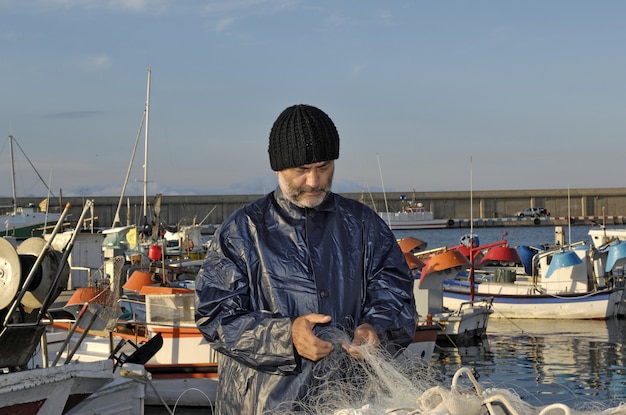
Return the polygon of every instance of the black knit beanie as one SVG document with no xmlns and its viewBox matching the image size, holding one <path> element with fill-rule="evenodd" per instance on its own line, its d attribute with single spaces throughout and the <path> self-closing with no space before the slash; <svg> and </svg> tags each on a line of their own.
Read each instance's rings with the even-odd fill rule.
<svg viewBox="0 0 626 415">
<path fill-rule="evenodd" d="M 270 133 L 268 149 L 271 167 L 275 171 L 325 161 L 337 159 L 339 155 L 339 135 L 333 122 L 326 113 L 315 107 L 307 105 L 296 105 L 287 108 L 281 113 L 274 123 Z"/>
</svg>

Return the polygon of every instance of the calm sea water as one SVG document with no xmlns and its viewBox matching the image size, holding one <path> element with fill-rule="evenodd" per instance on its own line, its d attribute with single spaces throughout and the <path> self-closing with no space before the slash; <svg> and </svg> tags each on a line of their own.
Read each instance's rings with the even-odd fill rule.
<svg viewBox="0 0 626 415">
<path fill-rule="evenodd" d="M 555 227 L 545 226 L 522 226 L 518 227 L 503 227 L 473 228 L 473 233 L 478 236 L 480 244 L 486 244 L 498 241 L 502 239 L 504 234 L 508 234 L 504 237 L 508 242 L 509 246 L 551 244 L 555 243 Z M 446 228 L 442 229 L 435 229 L 404 231 L 394 231 L 396 237 L 400 238 L 412 236 L 428 243 L 427 249 L 456 245 L 460 242 L 461 237 L 470 233 L 470 228 Z M 588 231 L 593 227 L 581 226 L 563 226 L 562 230 L 565 236 L 566 244 L 568 241 L 575 242 L 583 240 L 591 241 L 588 235 Z"/>
<path fill-rule="evenodd" d="M 432 362 L 449 382 L 458 368 L 465 366 L 472 368 L 483 388 L 492 387 L 505 388 L 514 391 L 528 403 L 534 406 L 546 405 L 559 402 L 580 410 L 601 407 L 613 407 L 626 400 L 626 320 L 592 321 L 559 321 L 490 319 L 486 339 L 469 347 L 437 347 Z M 501 240 L 504 231 L 508 233 L 506 238 L 510 246 L 554 243 L 555 227 L 535 227 L 487 228 L 474 228 L 474 233 L 479 236 L 480 245 Z M 397 231 L 396 237 L 413 236 L 428 243 L 427 249 L 458 244 L 461 237 L 469 233 L 469 229 L 450 228 L 437 230 Z M 574 226 L 563 228 L 566 241 L 590 240 L 587 233 L 591 227 Z"/>
</svg>

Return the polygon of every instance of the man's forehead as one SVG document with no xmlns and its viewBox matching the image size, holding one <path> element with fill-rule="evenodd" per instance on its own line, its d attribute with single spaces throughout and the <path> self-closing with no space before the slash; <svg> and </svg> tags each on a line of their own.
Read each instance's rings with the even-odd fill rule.
<svg viewBox="0 0 626 415">
<path fill-rule="evenodd" d="M 309 164 L 305 164 L 307 165 L 300 166 L 300 168 L 309 169 L 314 168 L 318 168 L 326 166 L 331 164 L 335 161 L 333 160 L 330 160 L 326 161 Z"/>
</svg>

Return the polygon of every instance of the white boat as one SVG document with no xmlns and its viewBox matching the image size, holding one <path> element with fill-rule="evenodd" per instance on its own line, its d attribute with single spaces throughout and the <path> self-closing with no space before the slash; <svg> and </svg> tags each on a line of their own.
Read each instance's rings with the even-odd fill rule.
<svg viewBox="0 0 626 415">
<path fill-rule="evenodd" d="M 417 312 L 421 319 L 431 323 L 437 324 L 442 328 L 437 342 L 446 343 L 461 344 L 471 342 L 486 336 L 489 318 L 493 312 L 490 298 L 468 299 L 454 306 L 444 306 L 443 282 L 452 272 L 458 272 L 470 267 L 469 261 L 458 251 L 452 250 L 438 253 L 428 258 L 426 264 L 422 269 L 419 278 L 414 280 L 414 294 L 416 301 Z"/>
<path fill-rule="evenodd" d="M 105 358 L 86 363 L 69 362 L 61 366 L 49 365 L 46 330 L 51 324 L 49 308 L 69 279 L 67 257 L 72 250 L 74 238 L 70 238 L 62 252 L 51 248 L 51 244 L 41 238 L 33 237 L 25 240 L 17 246 L 4 238 L 0 238 L 0 279 L 4 288 L 0 292 L 0 381 L 0 413 L 15 414 L 90 414 L 97 413 L 120 414 L 141 413 L 143 409 L 143 397 L 145 389 L 145 372 L 142 367 L 132 367 L 132 377 L 127 367 L 114 374 L 112 359 Z M 67 205 L 50 236 L 53 241 L 69 209 Z"/>
<path fill-rule="evenodd" d="M 445 228 L 454 223 L 451 219 L 435 219 L 433 213 L 425 209 L 422 203 L 407 203 L 403 202 L 402 210 L 397 212 L 379 212 L 380 216 L 392 230 L 434 229 L 441 228 Z"/>
<path fill-rule="evenodd" d="M 544 251 L 528 247 L 517 247 L 523 258 L 527 254 L 525 250 L 536 250 L 532 254 L 532 259 L 526 270 L 499 268 L 500 273 L 477 274 L 473 286 L 475 299 L 493 298 L 493 318 L 586 319 L 606 319 L 616 317 L 623 314 L 624 306 L 623 253 L 619 253 L 622 259 L 613 258 L 610 271 L 605 268 L 609 254 L 609 250 L 602 252 L 591 250 L 585 241 L 569 245 L 560 245 Z M 465 276 L 457 275 L 456 277 L 447 279 L 444 285 L 444 305 L 453 308 L 468 300 L 471 286 Z"/>
<path fill-rule="evenodd" d="M 10 158 L 11 164 L 11 174 L 13 198 L 13 205 L 10 212 L 0 215 L 0 228 L 2 236 L 12 236 L 18 238 L 27 238 L 33 236 L 41 236 L 48 224 L 55 224 L 61 215 L 59 212 L 49 212 L 47 208 L 48 206 L 47 199 L 42 200 L 39 206 L 31 203 L 25 206 L 18 206 L 16 190 L 14 156 L 13 146 L 16 142 L 13 136 L 9 135 Z"/>
<path fill-rule="evenodd" d="M 196 326 L 194 315 L 195 292 L 192 285 L 183 284 L 179 287 L 156 284 L 143 286 L 138 292 L 145 298 L 145 322 L 135 321 L 134 331 L 125 336 L 129 338 L 135 338 L 139 332 L 149 339 L 159 334 L 163 339 L 163 347 L 144 366 L 150 372 L 157 391 L 163 397 L 147 394 L 146 405 L 159 405 L 163 401 L 170 406 L 209 407 L 214 404 L 217 387 L 217 355 Z M 189 393 L 190 388 L 204 392 L 202 393 Z M 113 337 L 124 335 L 118 331 Z M 193 284 L 188 279 L 186 284 Z"/>
<path fill-rule="evenodd" d="M 137 362 L 142 364 L 150 379 L 150 386 L 145 393 L 145 405 L 172 408 L 179 407 L 210 408 L 214 403 L 217 385 L 217 357 L 196 326 L 194 318 L 194 291 L 191 276 L 195 274 L 188 263 L 177 262 L 169 264 L 143 260 L 139 263 L 148 264 L 144 269 L 141 265 L 132 265 L 128 268 L 107 263 L 123 261 L 124 256 L 106 260 L 102 268 L 110 271 L 96 273 L 112 280 L 89 287 L 82 287 L 65 293 L 64 310 L 71 319 L 67 322 L 57 318 L 48 331 L 48 336 L 59 333 L 68 342 L 61 349 L 60 359 L 83 362 L 95 361 L 122 354 L 117 360 L 121 362 L 128 362 L 129 344 L 145 347 L 158 340 L 158 347 L 147 347 L 154 352 Z M 123 282 L 123 292 L 115 292 L 114 287 L 119 287 Z M 190 277 L 185 280 L 177 280 L 183 273 Z M 130 271 L 130 277 L 124 284 L 125 272 Z M 99 281 L 97 276 L 91 280 Z"/>
<path fill-rule="evenodd" d="M 78 329 L 67 348 L 73 350 L 71 360 L 82 362 L 97 361 L 112 355 L 116 347 L 127 347 L 129 343 L 146 346 L 151 340 L 158 339 L 160 348 L 142 364 L 150 378 L 150 387 L 145 390 L 144 405 L 171 409 L 187 407 L 199 408 L 212 406 L 215 399 L 217 384 L 217 369 L 216 356 L 195 326 L 193 319 L 193 293 L 163 288 L 160 293 L 149 294 L 145 295 L 147 320 L 143 321 L 121 321 L 118 327 L 111 332 L 91 331 L 81 339 L 83 331 Z M 71 326 L 65 326 L 56 322 L 53 333 L 67 333 Z M 120 362 L 125 362 L 130 353 L 126 352 L 120 357 Z M 65 359 L 66 353 L 61 356 Z"/>
<path fill-rule="evenodd" d="M 378 212 L 379 216 L 383 219 L 392 230 L 402 230 L 431 229 L 444 228 L 454 224 L 453 219 L 435 219 L 432 211 L 426 210 L 422 203 L 416 202 L 414 196 L 412 201 L 407 200 L 406 195 L 401 194 L 401 210 L 397 212 Z M 365 203 L 363 191 L 359 200 L 361 203 Z M 372 200 L 372 209 L 377 210 L 374 204 Z"/>
<path fill-rule="evenodd" d="M 475 301 L 469 300 L 454 308 L 446 308 L 443 304 L 443 281 L 453 272 L 457 272 L 470 268 L 470 262 L 462 253 L 456 250 L 445 250 L 437 249 L 425 252 L 426 243 L 413 237 L 407 237 L 398 241 L 410 268 L 415 277 L 413 291 L 416 302 L 416 307 L 420 323 L 425 324 L 434 324 L 440 327 L 437 342 L 444 344 L 448 343 L 459 344 L 470 343 L 485 336 L 488 324 L 489 317 L 492 313 L 490 299 L 483 299 Z"/>
<path fill-rule="evenodd" d="M 589 229 L 588 234 L 591 238 L 592 243 L 595 248 L 599 248 L 615 240 L 622 241 L 626 241 L 626 228 L 607 228 L 604 226 L 600 226 L 599 228 Z"/>
</svg>

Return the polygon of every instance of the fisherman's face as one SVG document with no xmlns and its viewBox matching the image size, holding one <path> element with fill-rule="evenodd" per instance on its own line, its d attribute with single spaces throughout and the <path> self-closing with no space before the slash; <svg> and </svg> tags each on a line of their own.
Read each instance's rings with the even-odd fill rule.
<svg viewBox="0 0 626 415">
<path fill-rule="evenodd" d="M 300 207 L 309 208 L 315 207 L 321 204 L 331 189 L 334 171 L 334 160 L 330 160 L 286 169 L 276 172 L 279 185 L 283 193 L 291 202 Z"/>
</svg>

